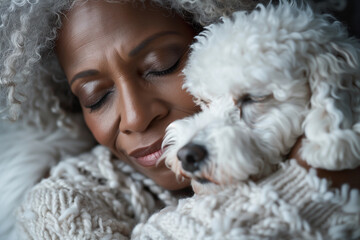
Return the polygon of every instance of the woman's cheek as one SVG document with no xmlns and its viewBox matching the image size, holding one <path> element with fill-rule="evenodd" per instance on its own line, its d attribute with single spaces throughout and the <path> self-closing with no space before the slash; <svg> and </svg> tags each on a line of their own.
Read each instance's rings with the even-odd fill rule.
<svg viewBox="0 0 360 240">
<path fill-rule="evenodd" d="M 175 81 L 171 81 L 163 88 L 165 89 L 164 93 L 167 94 L 167 98 L 172 102 L 174 106 L 179 107 L 183 110 L 190 113 L 198 112 L 199 110 L 198 108 L 193 101 L 193 96 L 190 95 L 186 90 L 182 88 L 183 84 L 183 78 L 180 74 L 180 76 L 177 76 Z M 173 89 L 170 92 L 169 89 Z"/>
<path fill-rule="evenodd" d="M 85 121 L 89 129 L 99 144 L 103 145 L 112 149 L 114 146 L 114 142 L 116 138 L 116 135 L 118 131 L 118 118 L 116 109 L 102 109 L 97 112 L 90 112 L 90 110 L 86 108 L 83 108 L 83 113 Z"/>
</svg>

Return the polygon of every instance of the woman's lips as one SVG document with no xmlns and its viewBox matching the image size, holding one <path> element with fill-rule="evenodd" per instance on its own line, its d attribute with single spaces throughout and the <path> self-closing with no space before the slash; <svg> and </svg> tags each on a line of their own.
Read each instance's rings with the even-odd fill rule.
<svg viewBox="0 0 360 240">
<path fill-rule="evenodd" d="M 137 149 L 132 152 L 128 155 L 134 158 L 138 164 L 144 167 L 151 167 L 156 165 L 157 161 L 161 156 L 163 154 L 163 150 L 161 149 L 162 139 L 163 138 L 161 138 L 154 143 L 146 147 Z"/>
<path fill-rule="evenodd" d="M 148 155 L 142 157 L 136 158 L 136 161 L 141 165 L 145 167 L 149 167 L 154 166 L 156 165 L 157 161 L 163 153 L 162 149 L 161 149 L 157 151 Z"/>
</svg>

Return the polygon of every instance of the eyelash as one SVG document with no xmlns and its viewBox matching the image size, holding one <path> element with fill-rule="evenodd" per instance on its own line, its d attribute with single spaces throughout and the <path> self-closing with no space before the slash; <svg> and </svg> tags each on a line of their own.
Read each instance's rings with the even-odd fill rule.
<svg viewBox="0 0 360 240">
<path fill-rule="evenodd" d="M 106 92 L 104 96 L 103 96 L 97 101 L 93 104 L 88 106 L 85 107 L 88 108 L 89 108 L 91 113 L 92 112 L 98 110 L 106 101 L 108 97 L 113 91 L 110 91 Z"/>
<path fill-rule="evenodd" d="M 145 77 L 148 77 L 150 75 L 157 76 L 157 77 L 166 75 L 171 73 L 175 71 L 178 67 L 180 63 L 181 59 L 180 57 L 176 62 L 174 62 L 176 63 L 169 68 L 161 71 L 151 71 L 147 73 L 146 73 Z"/>
</svg>

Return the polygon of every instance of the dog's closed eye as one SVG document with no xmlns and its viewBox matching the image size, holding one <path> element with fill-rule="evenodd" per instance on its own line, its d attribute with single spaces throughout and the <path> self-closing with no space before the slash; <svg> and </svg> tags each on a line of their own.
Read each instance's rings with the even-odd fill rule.
<svg viewBox="0 0 360 240">
<path fill-rule="evenodd" d="M 238 98 L 239 99 L 234 99 L 235 106 L 240 110 L 240 118 L 246 122 L 249 126 L 253 126 L 255 123 L 259 115 L 263 114 L 264 110 L 264 107 L 266 110 L 266 108 L 263 103 L 267 102 L 272 96 L 272 94 L 262 95 L 257 95 L 245 94 Z"/>
<path fill-rule="evenodd" d="M 241 109 L 244 106 L 249 104 L 262 102 L 267 100 L 270 96 L 271 95 L 256 96 L 248 94 L 246 94 L 240 97 L 241 98 L 234 99 L 234 102 L 237 107 Z"/>
</svg>

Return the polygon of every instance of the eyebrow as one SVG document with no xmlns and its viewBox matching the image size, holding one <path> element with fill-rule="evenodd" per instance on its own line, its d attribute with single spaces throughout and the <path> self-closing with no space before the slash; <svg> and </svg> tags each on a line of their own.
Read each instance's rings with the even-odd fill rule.
<svg viewBox="0 0 360 240">
<path fill-rule="evenodd" d="M 92 69 L 88 70 L 86 70 L 78 73 L 72 78 L 70 82 L 70 87 L 73 83 L 73 82 L 80 78 L 91 76 L 93 76 L 99 74 L 99 71 Z"/>
<path fill-rule="evenodd" d="M 152 35 L 144 40 L 133 49 L 129 52 L 128 56 L 132 57 L 137 54 L 149 44 L 154 40 L 165 35 L 171 35 L 176 34 L 174 35 L 179 35 L 179 33 L 174 31 L 164 31 L 162 32 L 157 33 L 153 35 Z"/>
<path fill-rule="evenodd" d="M 171 35 L 176 34 L 174 35 L 179 35 L 179 33 L 174 31 L 165 31 L 157 33 L 153 35 L 152 35 L 144 40 L 140 43 L 134 48 L 129 52 L 128 56 L 132 57 L 136 55 L 137 54 L 149 44 L 156 39 L 161 37 L 165 35 Z M 70 83 L 70 87 L 77 79 L 95 75 L 99 74 L 99 71 L 92 69 L 88 69 L 90 70 L 85 70 L 76 74 L 71 80 Z"/>
</svg>

